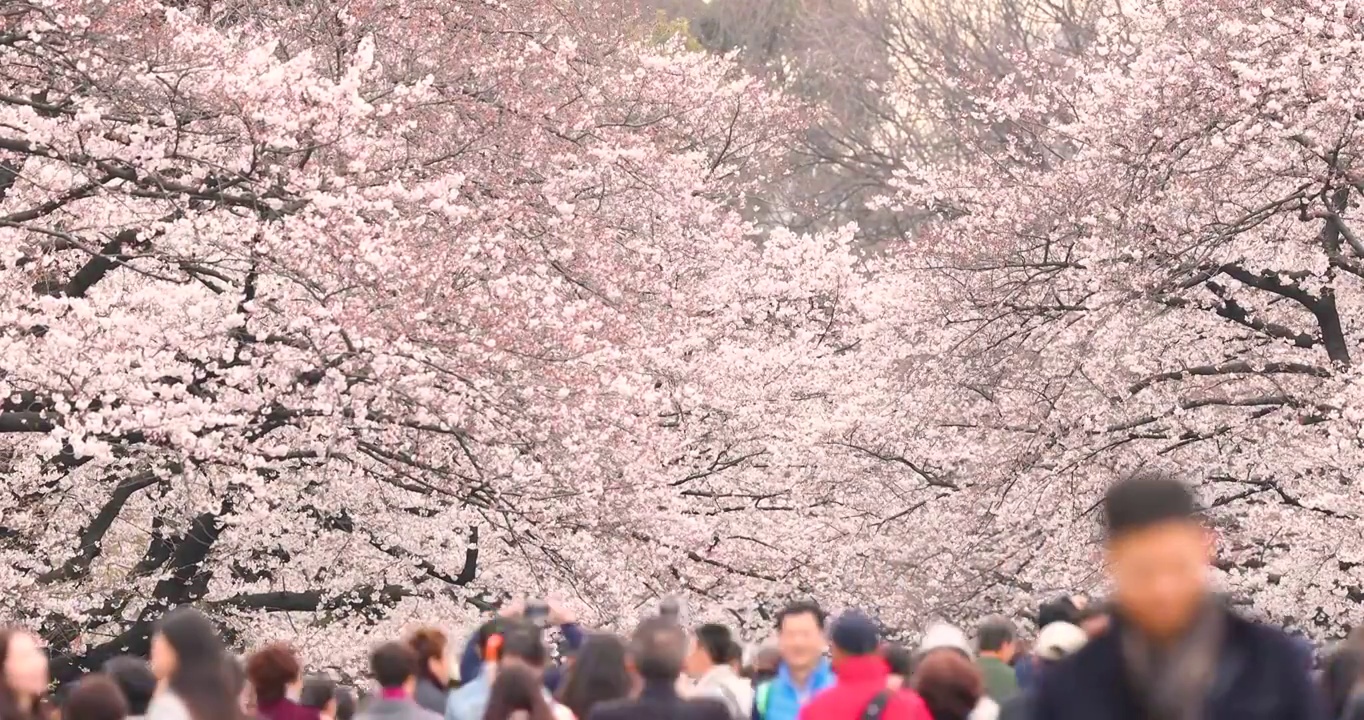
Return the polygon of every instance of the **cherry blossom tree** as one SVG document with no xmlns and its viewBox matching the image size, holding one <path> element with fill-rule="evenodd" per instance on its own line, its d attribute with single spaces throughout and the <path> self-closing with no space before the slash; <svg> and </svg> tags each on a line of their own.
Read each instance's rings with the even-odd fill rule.
<svg viewBox="0 0 1364 720">
<path fill-rule="evenodd" d="M 979 97 L 990 118 L 1017 130 L 1017 138 L 982 161 L 925 164 L 902 173 L 900 204 L 930 203 L 945 220 L 900 250 L 881 278 L 883 292 L 917 299 L 896 312 L 869 371 L 895 389 L 860 412 L 867 451 L 881 454 L 885 473 L 913 472 L 928 482 L 967 476 L 980 538 L 994 538 L 974 556 L 998 575 L 998 601 L 1097 582 L 1095 505 L 1107 481 L 1138 465 L 1170 468 L 1197 484 L 1219 532 L 1219 565 L 1228 590 L 1267 615 L 1330 635 L 1359 621 L 1362 495 L 1359 360 L 1364 246 L 1358 238 L 1361 47 L 1360 2 L 1165 2 L 1137 2 L 1106 18 L 1092 49 L 1064 67 L 1028 67 Z"/>
<path fill-rule="evenodd" d="M 145 652 L 149 625 L 169 606 L 195 602 L 218 615 L 239 645 L 285 636 L 322 663 L 353 664 L 373 634 L 388 635 L 412 620 L 458 626 L 512 593 L 558 595 L 596 623 L 627 622 L 665 592 L 683 591 L 709 612 L 741 614 L 767 597 L 820 590 L 836 566 L 808 560 L 865 520 L 826 512 L 857 489 L 835 486 L 802 448 L 820 434 L 801 414 L 819 400 L 816 368 L 848 352 L 861 311 L 849 300 L 860 284 L 846 231 L 813 237 L 767 231 L 760 242 L 727 202 L 772 171 L 800 111 L 713 56 L 646 44 L 613 7 L 358 0 L 337 3 L 8 0 L 0 4 L 2 186 L 0 353 L 5 492 L 0 501 L 0 561 L 5 613 L 42 629 L 62 679 L 120 652 Z"/>
</svg>

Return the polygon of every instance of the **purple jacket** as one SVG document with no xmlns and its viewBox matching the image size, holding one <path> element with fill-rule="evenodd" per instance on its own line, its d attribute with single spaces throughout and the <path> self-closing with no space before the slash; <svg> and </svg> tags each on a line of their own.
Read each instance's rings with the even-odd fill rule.
<svg viewBox="0 0 1364 720">
<path fill-rule="evenodd" d="M 271 703 L 257 705 L 257 715 L 264 720 L 320 720 L 319 710 L 300 705 L 292 700 L 285 698 Z"/>
</svg>

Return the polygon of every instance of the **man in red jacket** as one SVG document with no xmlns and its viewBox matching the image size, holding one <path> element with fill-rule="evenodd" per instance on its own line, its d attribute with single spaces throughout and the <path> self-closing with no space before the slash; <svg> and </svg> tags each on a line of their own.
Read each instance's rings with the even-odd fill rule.
<svg viewBox="0 0 1364 720">
<path fill-rule="evenodd" d="M 879 651 L 881 642 L 876 624 L 867 616 L 856 611 L 849 611 L 840 616 L 830 628 L 833 668 L 837 680 L 836 684 L 812 698 L 800 712 L 799 720 L 933 720 L 921 697 L 907 689 L 889 689 L 890 668 Z"/>
</svg>

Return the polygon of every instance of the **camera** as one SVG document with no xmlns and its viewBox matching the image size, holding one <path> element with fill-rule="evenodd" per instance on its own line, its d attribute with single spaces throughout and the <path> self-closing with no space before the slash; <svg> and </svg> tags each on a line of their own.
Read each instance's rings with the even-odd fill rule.
<svg viewBox="0 0 1364 720">
<path fill-rule="evenodd" d="M 543 627 L 547 624 L 550 613 L 550 608 L 548 603 L 543 600 L 537 600 L 526 603 L 524 614 L 526 620 L 538 626 Z"/>
</svg>

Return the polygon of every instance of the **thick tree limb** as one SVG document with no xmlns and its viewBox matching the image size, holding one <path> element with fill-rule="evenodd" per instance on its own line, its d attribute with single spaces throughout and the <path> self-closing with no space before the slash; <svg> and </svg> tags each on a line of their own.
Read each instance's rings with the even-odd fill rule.
<svg viewBox="0 0 1364 720">
<path fill-rule="evenodd" d="M 76 553 L 59 567 L 39 578 L 40 584 L 71 580 L 84 576 L 93 562 L 102 552 L 101 544 L 129 499 L 139 491 L 156 484 L 160 479 L 155 471 L 147 470 L 125 479 L 118 484 L 110 498 L 80 534 Z"/>
</svg>

